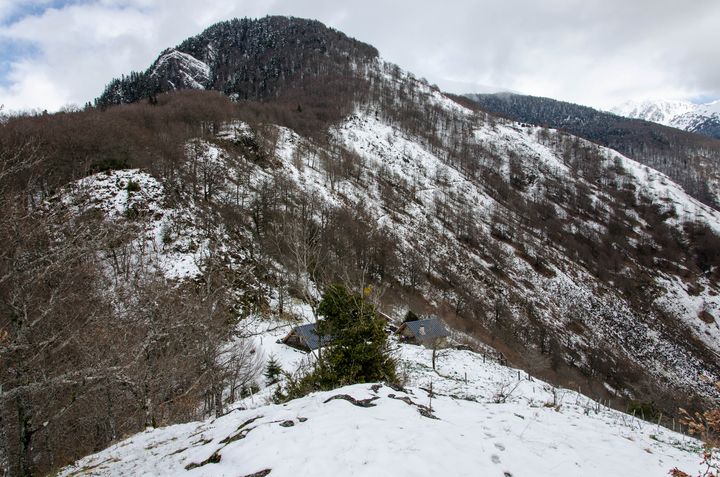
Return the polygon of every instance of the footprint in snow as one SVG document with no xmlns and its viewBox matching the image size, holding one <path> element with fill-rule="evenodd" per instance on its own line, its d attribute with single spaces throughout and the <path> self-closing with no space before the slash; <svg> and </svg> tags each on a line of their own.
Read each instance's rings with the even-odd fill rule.
<svg viewBox="0 0 720 477">
<path fill-rule="evenodd" d="M 503 451 L 505 450 L 505 446 L 503 444 L 499 443 L 495 443 L 494 446 L 501 451 Z"/>
<path fill-rule="evenodd" d="M 491 456 L 491 461 L 495 464 L 500 464 L 501 461 L 499 456 L 494 454 L 492 455 Z"/>
</svg>

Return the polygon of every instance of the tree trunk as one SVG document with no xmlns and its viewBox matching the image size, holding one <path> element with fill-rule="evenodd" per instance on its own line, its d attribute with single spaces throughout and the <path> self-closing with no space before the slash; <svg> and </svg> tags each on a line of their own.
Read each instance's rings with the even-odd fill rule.
<svg viewBox="0 0 720 477">
<path fill-rule="evenodd" d="M 142 407 L 144 419 L 144 427 L 156 427 L 155 424 L 153 404 L 150 387 L 147 379 L 143 385 L 143 403 Z"/>
<path fill-rule="evenodd" d="M 222 393 L 222 386 L 216 385 L 213 392 L 214 396 L 214 410 L 216 418 L 223 416 Z"/>
<path fill-rule="evenodd" d="M 116 423 L 114 415 L 114 411 L 113 402 L 109 385 L 106 390 L 106 394 L 107 400 L 106 399 L 107 410 L 106 408 L 107 416 L 107 420 L 109 432 L 108 441 L 114 441 L 117 437 L 117 432 Z"/>
<path fill-rule="evenodd" d="M 32 415 L 28 413 L 24 405 L 21 401 L 21 397 L 17 397 L 16 401 L 20 449 L 19 449 L 17 466 L 18 476 L 27 477 L 31 476 L 31 445 L 33 433 L 31 427 Z"/>
<path fill-rule="evenodd" d="M 9 447 L 9 436 L 4 421 L 4 414 L 5 410 L 3 406 L 2 389 L 0 385 L 0 475 L 5 475 L 5 473 L 9 473 L 9 454 L 10 456 Z"/>
</svg>

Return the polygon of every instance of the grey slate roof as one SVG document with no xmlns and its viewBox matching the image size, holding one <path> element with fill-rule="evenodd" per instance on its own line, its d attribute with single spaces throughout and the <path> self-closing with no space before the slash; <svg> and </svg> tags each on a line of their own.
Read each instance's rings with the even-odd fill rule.
<svg viewBox="0 0 720 477">
<path fill-rule="evenodd" d="M 294 333 L 301 338 L 310 350 L 315 350 L 320 348 L 321 343 L 320 338 L 315 331 L 315 323 L 311 323 L 295 327 L 290 333 Z M 330 337 L 323 337 L 322 342 L 322 346 L 325 346 L 331 342 Z"/>
<path fill-rule="evenodd" d="M 449 333 L 444 326 L 438 319 L 432 318 L 428 319 L 407 322 L 403 324 L 417 340 L 422 341 L 431 340 L 449 336 Z"/>
</svg>

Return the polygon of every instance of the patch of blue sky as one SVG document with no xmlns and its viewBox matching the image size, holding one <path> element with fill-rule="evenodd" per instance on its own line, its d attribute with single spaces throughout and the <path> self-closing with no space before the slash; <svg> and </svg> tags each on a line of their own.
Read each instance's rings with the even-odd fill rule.
<svg viewBox="0 0 720 477">
<path fill-rule="evenodd" d="M 0 29 L 4 26 L 10 25 L 30 16 L 37 16 L 41 15 L 46 11 L 50 9 L 61 9 L 67 6 L 87 3 L 91 3 L 91 0 L 30 0 L 17 2 L 11 6 L 9 11 L 6 16 L 0 18 Z"/>
<path fill-rule="evenodd" d="M 41 15 L 50 9 L 61 9 L 68 6 L 79 4 L 88 3 L 92 0 L 27 0 L 13 3 L 6 12 L 6 16 L 0 17 L 0 86 L 7 86 L 9 83 L 8 76 L 11 71 L 13 63 L 20 60 L 32 58 L 38 54 L 39 50 L 32 42 L 20 41 L 8 38 L 2 34 L 2 29 L 24 19 L 24 18 Z"/>
<path fill-rule="evenodd" d="M 39 50 L 34 44 L 30 42 L 14 40 L 0 37 L 0 85 L 5 86 L 9 85 L 8 74 L 10 73 L 13 63 L 23 59 L 29 59 L 34 57 L 39 54 Z"/>
<path fill-rule="evenodd" d="M 720 98 L 717 94 L 705 94 L 701 95 L 695 96 L 691 98 L 690 99 L 691 102 L 697 104 L 705 104 L 719 100 Z"/>
</svg>

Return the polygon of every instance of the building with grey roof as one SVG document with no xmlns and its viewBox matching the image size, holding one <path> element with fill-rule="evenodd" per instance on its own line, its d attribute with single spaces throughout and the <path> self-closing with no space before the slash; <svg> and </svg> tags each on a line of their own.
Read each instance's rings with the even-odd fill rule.
<svg viewBox="0 0 720 477">
<path fill-rule="evenodd" d="M 327 346 L 331 341 L 330 337 L 322 337 L 322 339 L 316 334 L 315 323 L 308 324 L 294 327 L 282 341 L 285 344 L 292 347 L 306 351 L 313 351 L 318 349 L 322 346 Z"/>
<path fill-rule="evenodd" d="M 400 337 L 401 341 L 418 344 L 429 345 L 435 344 L 436 342 L 449 336 L 449 333 L 443 324 L 436 318 L 430 318 L 421 320 L 404 322 L 399 328 L 397 332 Z"/>
</svg>

